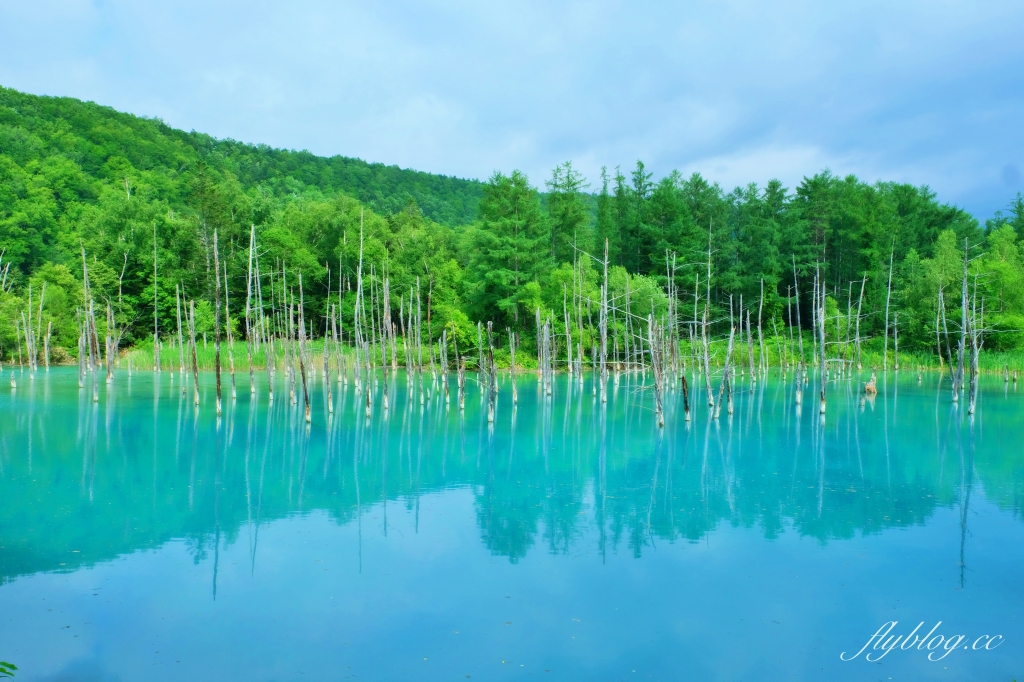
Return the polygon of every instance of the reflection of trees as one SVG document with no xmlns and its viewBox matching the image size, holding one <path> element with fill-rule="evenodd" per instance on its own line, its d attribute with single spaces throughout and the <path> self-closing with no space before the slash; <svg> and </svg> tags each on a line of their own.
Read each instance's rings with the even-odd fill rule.
<svg viewBox="0 0 1024 682">
<path fill-rule="evenodd" d="M 959 560 L 960 574 L 959 581 L 960 587 L 964 588 L 966 566 L 965 551 L 967 532 L 967 525 L 971 493 L 973 488 L 974 464 L 974 441 L 972 437 L 966 461 L 965 460 L 963 448 L 959 448 L 960 470 L 960 482 L 958 488 L 960 512 L 960 526 L 961 530 Z M 973 428 L 973 418 L 971 418 L 971 427 Z"/>
<path fill-rule="evenodd" d="M 757 529 L 769 540 L 790 529 L 821 542 L 923 523 L 939 505 L 966 511 L 975 477 L 989 498 L 1021 518 L 1024 505 L 1024 458 L 999 443 L 1020 426 L 1012 405 L 982 407 L 985 428 L 956 428 L 957 415 L 901 394 L 899 408 L 883 399 L 861 410 L 855 396 L 834 396 L 826 424 L 811 414 L 798 415 L 786 390 L 776 382 L 759 383 L 754 393 L 738 391 L 735 415 L 709 423 L 699 410 L 690 424 L 670 418 L 660 440 L 644 405 L 649 396 L 624 383 L 606 405 L 565 389 L 540 407 L 525 380 L 513 428 L 507 403 L 489 432 L 477 400 L 467 400 L 464 416 L 436 401 L 421 411 L 417 399 L 407 406 L 404 389 L 392 392 L 390 415 L 353 418 L 351 404 L 307 431 L 298 411 L 286 401 L 249 407 L 240 399 L 218 428 L 210 409 L 196 414 L 189 401 L 174 394 L 160 399 L 160 419 L 154 421 L 151 402 L 122 399 L 114 410 L 78 402 L 77 388 L 19 411 L 32 397 L 30 388 L 18 395 L 0 447 L 0 580 L 41 570 L 65 570 L 183 537 L 197 564 L 244 531 L 254 563 L 261 524 L 290 514 L 324 510 L 340 524 L 355 520 L 370 507 L 391 499 L 418 513 L 420 495 L 454 487 L 470 487 L 482 543 L 491 552 L 518 562 L 541 540 L 545 551 L 564 553 L 593 542 L 602 554 L 625 550 L 637 556 L 656 542 L 699 542 L 721 524 Z"/>
<path fill-rule="evenodd" d="M 475 479 L 482 484 L 482 492 L 476 495 L 477 518 L 485 544 L 492 553 L 508 557 L 513 563 L 522 558 L 533 544 L 543 522 L 543 533 L 551 552 L 566 552 L 576 534 L 577 518 L 581 500 L 573 458 L 561 456 L 561 450 L 551 450 L 550 413 L 540 415 L 530 423 L 517 425 L 517 431 L 491 436 L 486 445 L 486 466 Z"/>
<path fill-rule="evenodd" d="M 543 494 L 537 494 L 536 489 L 534 497 L 525 496 L 523 491 L 513 486 L 501 484 L 494 486 L 488 486 L 484 494 L 478 496 L 476 502 L 477 520 L 485 546 L 494 554 L 508 557 L 513 564 L 524 557 L 534 542 L 541 513 Z"/>
</svg>

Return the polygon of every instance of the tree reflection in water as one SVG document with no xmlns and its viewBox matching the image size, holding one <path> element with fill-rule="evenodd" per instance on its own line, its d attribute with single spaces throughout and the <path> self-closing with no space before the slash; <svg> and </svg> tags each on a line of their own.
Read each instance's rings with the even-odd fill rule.
<svg viewBox="0 0 1024 682">
<path fill-rule="evenodd" d="M 661 542 L 704 542 L 722 524 L 758 529 L 767 540 L 789 531 L 823 542 L 923 523 L 939 507 L 960 508 L 960 582 L 966 579 L 969 510 L 976 479 L 987 497 L 1020 518 L 1024 499 L 1024 454 L 1003 444 L 1019 440 L 1024 406 L 1015 393 L 983 390 L 981 406 L 972 420 L 948 403 L 947 388 L 883 376 L 878 399 L 862 400 L 856 380 L 833 382 L 827 421 L 793 403 L 792 379 L 737 380 L 735 413 L 713 420 L 700 393 L 702 381 L 691 381 L 692 422 L 683 421 L 681 392 L 666 393 L 666 428 L 656 428 L 647 377 L 624 373 L 603 404 L 590 385 L 557 376 L 552 397 L 544 396 L 530 377 L 519 377 L 519 404 L 513 407 L 508 379 L 500 385 L 496 422 L 488 428 L 484 402 L 468 400 L 463 413 L 435 389 L 422 407 L 400 372 L 375 384 L 374 391 L 390 390 L 388 410 L 378 409 L 367 419 L 346 386 L 334 391 L 334 414 L 325 409 L 326 391 L 313 392 L 320 415 L 310 427 L 289 401 L 230 400 L 219 423 L 212 410 L 193 408 L 188 396 L 166 381 L 155 391 L 150 376 L 118 377 L 96 405 L 79 391 L 74 373 L 56 370 L 1 398 L 5 418 L 0 455 L 0 505 L 5 547 L 0 559 L 0 580 L 47 570 L 68 570 L 185 537 L 197 563 L 244 532 L 253 572 L 256 568 L 261 524 L 289 515 L 324 510 L 341 524 L 357 523 L 361 539 L 365 510 L 381 504 L 381 517 L 370 532 L 388 533 L 388 503 L 414 508 L 418 526 L 421 496 L 453 488 L 472 489 L 481 542 L 493 554 L 517 563 L 533 549 L 562 554 L 593 546 L 603 561 L 609 552 L 628 552 L 638 557 Z M 950 478 L 945 467 L 947 452 L 956 448 L 960 475 Z M 67 547 L 81 550 L 68 559 Z"/>
</svg>

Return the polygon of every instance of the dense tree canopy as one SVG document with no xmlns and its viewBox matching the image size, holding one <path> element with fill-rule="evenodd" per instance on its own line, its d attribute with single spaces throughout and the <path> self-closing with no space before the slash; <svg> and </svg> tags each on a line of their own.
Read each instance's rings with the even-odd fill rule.
<svg viewBox="0 0 1024 682">
<path fill-rule="evenodd" d="M 710 269 L 712 320 L 728 319 L 730 301 L 762 304 L 765 317 L 783 327 L 798 300 L 808 310 L 812 278 L 819 271 L 834 310 L 843 311 L 864 292 L 862 327 L 866 335 L 882 335 L 891 262 L 893 304 L 903 348 L 935 349 L 939 288 L 945 289 L 949 318 L 955 319 L 965 254 L 984 309 L 989 348 L 1019 348 L 1024 340 L 1024 261 L 1019 246 L 1024 227 L 1024 199 L 1020 195 L 984 225 L 960 208 L 941 203 L 929 188 L 889 182 L 869 183 L 823 171 L 788 189 L 778 181 L 726 190 L 697 174 L 654 177 L 639 160 L 632 170 L 603 170 L 596 189 L 568 161 L 555 168 L 542 193 L 522 172 L 496 173 L 486 182 L 467 181 L 361 162 L 218 140 L 73 99 L 36 97 L 0 88 L 0 353 L 8 361 L 16 352 L 15 324 L 46 285 L 43 319 L 53 326 L 53 343 L 73 354 L 77 341 L 76 312 L 83 305 L 83 253 L 95 299 L 111 305 L 128 344 L 151 338 L 154 310 L 165 334 L 176 329 L 176 288 L 198 303 L 198 332 L 212 326 L 212 233 L 218 236 L 235 331 L 245 334 L 237 319 L 245 301 L 250 230 L 255 232 L 265 297 L 274 300 L 302 274 L 307 317 L 321 334 L 329 305 L 340 302 L 344 321 L 353 319 L 355 273 L 362 248 L 364 275 L 373 287 L 388 277 L 393 315 L 407 320 L 409 302 L 419 301 L 434 339 L 445 325 L 469 344 L 479 320 L 529 333 L 538 310 L 563 325 L 562 305 L 568 292 L 597 303 L 607 245 L 610 294 L 642 314 L 667 311 L 665 287 L 670 275 L 675 282 L 678 314 L 690 319 L 696 291 L 703 298 Z"/>
</svg>

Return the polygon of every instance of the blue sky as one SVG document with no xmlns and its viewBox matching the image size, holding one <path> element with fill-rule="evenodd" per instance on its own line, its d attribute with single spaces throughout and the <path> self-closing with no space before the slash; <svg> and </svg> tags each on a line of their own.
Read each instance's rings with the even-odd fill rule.
<svg viewBox="0 0 1024 682">
<path fill-rule="evenodd" d="M 349 156 L 457 176 L 485 178 L 495 170 L 522 169 L 541 185 L 557 163 L 572 159 L 597 189 L 600 166 L 631 168 L 639 157 L 658 178 L 672 170 L 699 172 L 727 188 L 778 177 L 793 189 L 802 177 L 827 167 L 836 173 L 930 185 L 941 197 L 986 218 L 1024 189 L 1024 2 L 917 0 L 878 2 L 751 1 L 644 3 L 618 1 L 493 3 L 450 0 L 403 2 L 177 0 L 173 2 L 0 0 L 0 84 L 32 93 L 75 96 L 219 137 Z"/>
</svg>

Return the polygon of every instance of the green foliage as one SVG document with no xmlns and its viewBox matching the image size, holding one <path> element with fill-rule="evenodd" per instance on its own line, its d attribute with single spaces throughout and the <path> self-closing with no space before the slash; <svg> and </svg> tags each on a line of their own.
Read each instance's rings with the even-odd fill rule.
<svg viewBox="0 0 1024 682">
<path fill-rule="evenodd" d="M 0 661 L 0 678 L 12 678 L 15 676 L 15 672 L 18 670 L 17 666 L 13 664 L 8 662 Z"/>
<path fill-rule="evenodd" d="M 549 254 L 550 230 L 540 206 L 539 195 L 522 172 L 514 171 L 509 177 L 497 172 L 489 180 L 480 203 L 480 222 L 472 227 L 468 235 L 470 254 L 468 267 L 471 278 L 467 293 L 477 319 L 492 319 L 500 329 L 508 325 L 519 330 L 524 320 L 532 319 L 532 310 L 522 304 L 533 305 L 524 298 L 526 284 L 541 278 L 550 268 L 551 260 Z"/>
<path fill-rule="evenodd" d="M 300 274 L 307 318 L 321 334 L 330 305 L 340 304 L 343 334 L 352 324 L 360 247 L 369 296 L 381 303 L 383 277 L 389 279 L 392 316 L 401 330 L 414 303 L 421 310 L 427 338 L 435 340 L 446 327 L 464 349 L 475 346 L 477 320 L 492 320 L 497 331 L 518 330 L 529 347 L 537 308 L 563 328 L 562 301 L 597 304 L 606 242 L 611 266 L 609 290 L 615 305 L 624 313 L 627 276 L 630 312 L 640 320 L 667 312 L 666 285 L 671 276 L 681 297 L 680 315 L 686 318 L 695 291 L 704 298 L 710 269 L 711 318 L 719 336 L 726 331 L 730 297 L 785 327 L 797 303 L 808 327 L 812 281 L 819 271 L 840 326 L 853 318 L 864 282 L 861 335 L 875 340 L 883 336 L 890 256 L 893 263 L 891 335 L 898 330 L 901 352 L 935 352 L 939 289 L 943 289 L 950 332 L 958 331 L 965 243 L 970 262 L 971 294 L 984 310 L 985 348 L 1001 352 L 1024 347 L 1024 263 L 1019 244 L 1024 228 L 1024 196 L 1019 195 L 983 227 L 964 210 L 938 202 L 930 188 L 885 182 L 871 184 L 825 171 L 805 178 L 792 192 L 776 180 L 726 191 L 696 173 L 686 177 L 674 171 L 657 180 L 639 160 L 629 173 L 602 171 L 597 196 L 586 194 L 587 181 L 568 161 L 555 168 L 543 196 L 521 172 L 496 173 L 484 184 L 361 162 L 220 140 L 68 98 L 35 97 L 0 88 L 0 270 L 10 264 L 0 297 L 0 357 L 7 362 L 18 353 L 15 324 L 27 310 L 30 287 L 38 321 L 38 296 L 47 284 L 41 325 L 52 325 L 52 348 L 76 354 L 84 256 L 99 315 L 110 304 L 125 347 L 152 339 L 154 311 L 163 335 L 177 330 L 176 286 L 185 301 L 196 300 L 197 333 L 213 331 L 213 234 L 218 236 L 235 332 L 243 337 L 250 228 L 257 234 L 265 304 L 280 306 L 284 288 L 297 295 Z"/>
<path fill-rule="evenodd" d="M 593 240 L 590 231 L 590 213 L 584 200 L 583 189 L 588 186 L 580 173 L 573 168 L 571 162 L 567 161 L 554 169 L 551 180 L 547 182 L 548 191 L 547 202 L 551 239 L 551 257 L 555 263 L 572 262 L 575 258 L 577 248 L 588 251 Z"/>
<path fill-rule="evenodd" d="M 594 229 L 595 239 L 592 253 L 599 257 L 604 253 L 607 245 L 610 259 L 614 262 L 618 262 L 618 232 L 614 215 L 612 199 L 608 191 L 608 180 L 606 167 L 602 167 L 601 174 L 602 187 L 596 202 L 596 216 Z"/>
<path fill-rule="evenodd" d="M 110 301 L 127 345 L 151 337 L 155 302 L 159 326 L 165 332 L 176 328 L 175 285 L 180 287 L 185 300 L 197 299 L 198 332 L 212 328 L 209 304 L 213 291 L 212 238 L 217 231 L 236 321 L 244 308 L 250 225 L 256 225 L 263 273 L 275 272 L 278 298 L 282 268 L 287 268 L 288 286 L 296 288 L 302 273 L 309 318 L 324 315 L 329 289 L 337 292 L 339 277 L 347 288 L 354 285 L 360 218 L 365 217 L 368 266 L 390 271 L 393 291 L 406 294 L 418 275 L 424 279 L 424 297 L 436 283 L 441 324 L 458 317 L 461 266 L 452 259 L 455 226 L 475 219 L 483 183 L 402 170 L 340 157 L 325 159 L 303 152 L 283 151 L 174 130 L 163 124 L 68 98 L 37 97 L 0 88 L 0 267 L 10 264 L 5 290 L 0 296 L 0 357 L 7 360 L 17 354 L 14 321 L 25 308 L 30 283 L 38 295 L 42 281 L 47 282 L 44 324 L 54 322 L 53 343 L 77 352 L 76 310 L 82 306 L 82 254 L 85 250 L 94 298 L 101 309 Z M 154 241 L 158 273 L 154 288 Z"/>
</svg>

